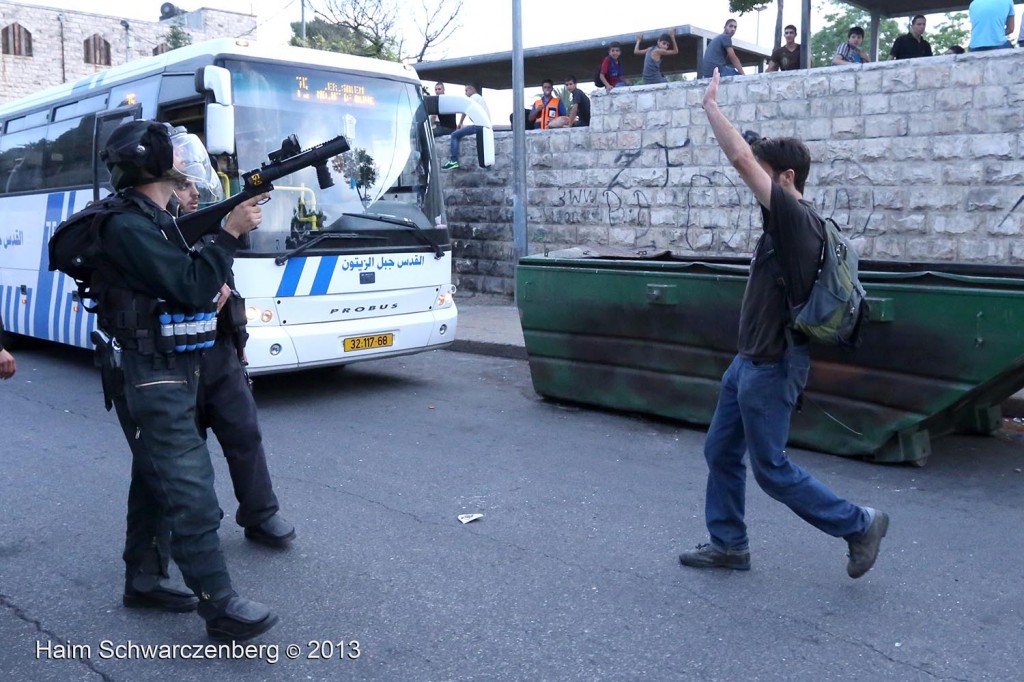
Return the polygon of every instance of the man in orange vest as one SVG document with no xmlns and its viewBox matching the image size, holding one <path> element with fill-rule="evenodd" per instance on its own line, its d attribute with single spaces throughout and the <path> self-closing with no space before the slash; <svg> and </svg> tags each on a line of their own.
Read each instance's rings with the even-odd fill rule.
<svg viewBox="0 0 1024 682">
<path fill-rule="evenodd" d="M 532 122 L 536 122 L 538 127 L 542 129 L 564 127 L 569 123 L 565 106 L 553 93 L 553 80 L 547 79 L 542 82 L 542 98 L 535 102 L 528 118 Z M 557 121 L 560 117 L 564 121 Z"/>
</svg>

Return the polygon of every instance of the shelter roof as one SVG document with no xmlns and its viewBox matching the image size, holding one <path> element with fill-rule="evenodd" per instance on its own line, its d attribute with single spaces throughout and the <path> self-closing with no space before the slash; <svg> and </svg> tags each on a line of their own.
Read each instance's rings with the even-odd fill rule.
<svg viewBox="0 0 1024 682">
<path fill-rule="evenodd" d="M 883 17 L 910 16 L 917 14 L 930 14 L 966 10 L 969 6 L 970 2 L 956 2 L 956 0 L 845 0 L 846 4 L 852 5 Z"/>
<path fill-rule="evenodd" d="M 608 45 L 615 40 L 622 44 L 622 60 L 627 78 L 639 76 L 642 71 L 643 59 L 633 54 L 635 34 L 620 35 L 523 49 L 525 87 L 534 87 L 549 77 L 557 83 L 567 76 L 574 75 L 581 84 L 592 82 L 595 71 L 608 52 Z M 485 88 L 506 90 L 512 88 L 512 51 L 418 63 L 414 65 L 421 79 L 461 84 L 478 83 Z M 696 72 L 699 58 L 706 44 L 720 33 L 688 25 L 678 27 L 676 38 L 680 51 L 679 55 L 665 58 L 662 63 L 663 74 Z M 734 41 L 734 49 L 744 66 L 759 67 L 770 55 L 770 49 L 740 41 Z M 651 46 L 663 30 L 644 31 L 643 47 Z"/>
</svg>

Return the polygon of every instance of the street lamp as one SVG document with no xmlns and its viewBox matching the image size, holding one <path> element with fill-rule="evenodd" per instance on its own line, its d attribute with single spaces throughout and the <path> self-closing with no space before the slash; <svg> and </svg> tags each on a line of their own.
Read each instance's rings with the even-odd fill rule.
<svg viewBox="0 0 1024 682">
<path fill-rule="evenodd" d="M 753 8 L 757 13 L 757 34 L 756 43 L 760 46 L 760 17 L 762 12 L 767 9 L 768 5 L 762 4 Z"/>
</svg>

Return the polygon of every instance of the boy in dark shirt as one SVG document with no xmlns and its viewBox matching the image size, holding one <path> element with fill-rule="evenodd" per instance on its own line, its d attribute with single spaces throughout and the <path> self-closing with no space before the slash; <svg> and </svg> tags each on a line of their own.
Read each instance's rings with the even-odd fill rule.
<svg viewBox="0 0 1024 682">
<path fill-rule="evenodd" d="M 770 57 L 766 71 L 768 72 L 777 71 L 795 70 L 800 68 L 801 56 L 801 46 L 795 42 L 797 31 L 795 25 L 787 25 L 784 30 L 785 44 L 776 49 Z"/>
<path fill-rule="evenodd" d="M 747 453 L 756 480 L 764 491 L 825 533 L 846 539 L 849 549 L 848 576 L 858 579 L 874 565 L 890 519 L 886 513 L 853 504 L 838 496 L 789 459 L 785 451 L 791 415 L 806 383 L 810 365 L 807 339 L 789 329 L 789 296 L 795 302 L 805 301 L 815 280 L 824 237 L 822 221 L 802 195 L 811 164 L 808 148 L 797 138 L 764 139 L 749 145 L 718 108 L 719 73 L 716 68 L 704 98 L 704 107 L 718 144 L 761 205 L 764 231 L 756 245 L 741 309 L 738 352 L 723 377 L 719 399 L 705 442 L 704 454 L 709 467 L 705 512 L 710 541 L 680 555 L 679 561 L 687 567 L 750 570 L 749 542 L 744 519 L 746 472 L 743 456 Z"/>
</svg>

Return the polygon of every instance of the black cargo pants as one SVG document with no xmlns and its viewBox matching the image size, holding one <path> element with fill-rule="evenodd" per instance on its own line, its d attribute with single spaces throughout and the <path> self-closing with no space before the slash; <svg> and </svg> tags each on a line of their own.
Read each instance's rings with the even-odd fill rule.
<svg viewBox="0 0 1024 682">
<path fill-rule="evenodd" d="M 273 490 L 258 421 L 257 407 L 246 374 L 231 338 L 219 334 L 215 345 L 205 351 L 201 363 L 201 375 L 198 392 L 198 413 L 200 432 L 205 439 L 207 429 L 212 429 L 224 452 L 238 503 L 236 520 L 239 525 L 245 527 L 258 525 L 278 512 L 279 504 Z"/>
<path fill-rule="evenodd" d="M 170 554 L 177 564 L 187 585 L 202 600 L 216 600 L 231 593 L 231 583 L 219 542 L 218 530 L 222 516 L 214 488 L 214 472 L 207 447 L 196 426 L 196 407 L 200 362 L 199 353 L 174 354 L 171 360 L 160 356 L 145 356 L 127 349 L 123 353 L 124 395 L 115 399 L 118 417 L 133 454 L 132 478 L 129 490 L 126 539 L 123 557 L 129 578 L 139 569 L 151 572 L 155 562 L 166 576 L 168 530 Z"/>
</svg>

